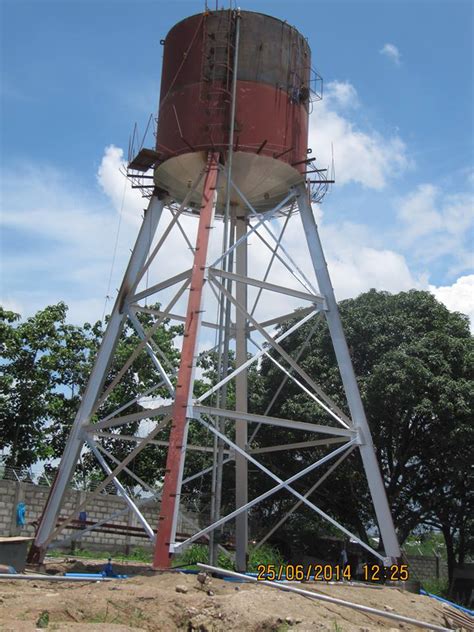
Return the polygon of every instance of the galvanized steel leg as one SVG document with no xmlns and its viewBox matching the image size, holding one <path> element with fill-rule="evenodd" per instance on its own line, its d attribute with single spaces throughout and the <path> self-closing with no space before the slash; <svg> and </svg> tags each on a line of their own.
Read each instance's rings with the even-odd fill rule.
<svg viewBox="0 0 474 632">
<path fill-rule="evenodd" d="M 247 566 L 248 528 L 248 515 L 246 511 L 239 514 L 236 518 L 236 566 L 239 571 L 245 571 Z M 235 456 L 236 470 L 235 482 L 236 488 L 236 508 L 246 505 L 248 501 L 248 463 L 246 458 L 238 452 Z M 247 319 L 242 311 L 236 309 L 236 369 L 247 362 Z M 247 368 L 236 375 L 235 384 L 236 410 L 246 412 L 248 408 L 248 385 Z M 247 240 L 243 239 L 236 250 L 236 273 L 243 277 L 247 277 Z M 241 449 L 246 450 L 248 441 L 248 424 L 246 420 L 237 420 L 235 423 L 236 443 Z M 236 302 L 247 312 L 247 284 L 236 282 Z M 235 219 L 237 241 L 247 233 L 247 227 L 245 217 L 238 215 Z"/>
<path fill-rule="evenodd" d="M 335 297 L 316 224 L 309 199 L 309 194 L 304 185 L 299 185 L 296 189 L 298 197 L 298 204 L 305 234 L 320 291 L 325 296 L 327 303 L 326 316 L 342 380 L 354 426 L 358 431 L 362 442 L 359 447 L 386 555 L 394 559 L 400 558 L 400 550 L 381 474 L 375 453 L 371 435 L 365 414 L 349 351 L 343 330 Z"/>
<path fill-rule="evenodd" d="M 46 506 L 40 520 L 34 541 L 29 554 L 29 560 L 33 562 L 41 562 L 44 556 L 48 540 L 55 527 L 64 495 L 73 474 L 84 443 L 82 428 L 89 422 L 107 376 L 107 372 L 127 314 L 123 309 L 127 298 L 133 295 L 142 268 L 147 258 L 164 205 L 164 201 L 153 195 L 147 209 L 118 295 L 93 368 L 69 436 L 57 475 L 50 491 Z"/>
</svg>

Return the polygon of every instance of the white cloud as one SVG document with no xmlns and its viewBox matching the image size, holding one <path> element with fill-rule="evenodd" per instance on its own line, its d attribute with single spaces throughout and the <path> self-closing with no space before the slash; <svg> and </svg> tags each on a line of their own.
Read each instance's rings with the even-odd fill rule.
<svg viewBox="0 0 474 632">
<path fill-rule="evenodd" d="M 471 328 L 474 332 L 474 274 L 459 277 L 456 282 L 449 286 L 443 286 L 437 287 L 430 284 L 429 289 L 439 301 L 446 305 L 449 310 L 460 312 L 469 316 L 471 323 Z"/>
<path fill-rule="evenodd" d="M 354 182 L 369 188 L 379 190 L 384 188 L 390 178 L 406 170 L 411 164 L 406 151 L 406 146 L 402 139 L 397 135 L 387 137 L 374 130 L 363 130 L 336 110 L 343 106 L 354 105 L 358 102 L 355 88 L 349 82 L 333 82 L 328 85 L 327 98 L 318 103 L 315 115 L 310 120 L 310 144 L 314 150 L 320 166 L 331 165 L 333 147 L 336 169 L 336 177 L 338 185 Z"/>
<path fill-rule="evenodd" d="M 138 189 L 132 189 L 130 183 L 124 175 L 126 168 L 126 164 L 123 158 L 123 150 L 112 145 L 105 148 L 105 152 L 98 170 L 97 179 L 101 187 L 105 193 L 110 199 L 117 212 L 122 213 L 125 220 L 137 226 L 141 224 L 141 215 L 140 210 L 145 206 L 144 202 Z"/>
<path fill-rule="evenodd" d="M 379 53 L 385 56 L 392 61 L 395 65 L 399 66 L 401 63 L 401 55 L 398 47 L 391 43 L 387 43 L 380 49 Z"/>
<path fill-rule="evenodd" d="M 471 268 L 473 262 L 472 245 L 472 231 L 474 227 L 474 196 L 470 193 L 462 192 L 455 194 L 446 194 L 438 187 L 431 184 L 421 184 L 412 192 L 400 200 L 397 213 L 400 224 L 401 234 L 400 241 L 405 247 L 409 247 L 414 255 L 426 262 L 432 261 L 448 255 L 454 262 L 450 272 L 454 273 Z"/>
<path fill-rule="evenodd" d="M 433 184 L 423 184 L 418 186 L 416 190 L 405 197 L 401 202 L 398 214 L 404 225 L 404 237 L 409 244 L 418 238 L 424 235 L 440 228 L 442 224 L 441 214 L 436 209 L 436 203 L 439 191 Z"/>
<path fill-rule="evenodd" d="M 333 81 L 328 84 L 325 89 L 325 98 L 329 98 L 333 104 L 335 102 L 342 107 L 357 107 L 359 104 L 359 100 L 356 89 L 354 87 L 349 81 Z"/>
<path fill-rule="evenodd" d="M 97 190 L 86 191 L 83 187 L 78 187 L 75 178 L 54 168 L 37 165 L 23 165 L 21 170 L 13 169 L 5 174 L 2 186 L 2 211 L 0 219 L 3 231 L 4 245 L 2 256 L 2 293 L 8 301 L 12 302 L 24 317 L 50 304 L 63 300 L 71 307 L 67 318 L 74 322 L 93 320 L 102 316 L 118 220 L 117 214 L 105 198 L 97 195 Z M 136 232 L 130 229 L 121 231 L 114 273 L 122 274 Z M 115 288 L 116 278 L 114 274 L 112 292 Z"/>
</svg>

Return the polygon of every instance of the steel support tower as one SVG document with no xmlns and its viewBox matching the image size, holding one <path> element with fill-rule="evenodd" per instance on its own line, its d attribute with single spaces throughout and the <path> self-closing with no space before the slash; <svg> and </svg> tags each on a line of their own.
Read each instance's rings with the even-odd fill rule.
<svg viewBox="0 0 474 632">
<path fill-rule="evenodd" d="M 226 81 L 230 75 L 230 134 L 223 147 L 206 150 L 204 165 L 179 201 L 155 181 L 153 185 L 142 184 L 150 199 L 138 236 L 78 411 L 31 550 L 30 560 L 41 560 L 49 546 L 86 506 L 84 502 L 71 515 L 60 515 L 66 494 L 82 451 L 91 451 L 105 475 L 91 497 L 100 503 L 100 494 L 112 482 L 154 545 L 154 569 L 170 568 L 172 556 L 203 537 L 209 540 L 212 562 L 220 545 L 215 531 L 235 520 L 236 568 L 245 571 L 249 537 L 248 514 L 256 504 L 283 490 L 295 497 L 292 509 L 278 519 L 259 544 L 267 540 L 299 506 L 306 506 L 384 563 L 400 558 L 400 551 L 382 479 L 313 212 L 309 176 L 291 169 L 297 176 L 272 205 L 262 195 L 263 207 L 253 202 L 239 184 L 246 176 L 235 138 L 240 16 L 230 15 L 232 45 L 226 43 Z M 384 549 L 375 550 L 311 501 L 310 495 L 355 451 L 360 452 Z M 290 354 L 281 343 L 307 323 L 318 318 L 326 318 L 347 401 L 347 411 L 342 410 L 318 385 L 317 376 L 309 375 L 299 363 L 300 352 Z M 183 490 L 193 480 L 204 475 L 213 478 L 210 523 L 196 527 L 186 540 L 177 542 L 177 524 Z M 156 385 L 103 417 L 101 407 L 140 354 L 147 354 L 156 371 Z M 248 411 L 248 370 L 264 357 L 281 371 L 282 383 L 266 410 L 258 414 Z M 325 412 L 327 424 L 270 416 L 272 405 L 288 380 Z M 278 475 L 259 461 L 259 454 L 319 446 L 329 451 L 290 478 Z M 163 478 L 159 493 L 134 473 L 133 460 L 149 445 L 164 445 L 168 448 L 165 471 L 156 473 L 157 479 Z M 155 264 L 174 230 L 182 233 L 192 258 L 191 266 L 166 279 Z M 178 369 L 176 375 L 153 336 L 165 320 L 185 323 Z M 108 373 L 125 323 L 135 328 L 141 342 L 111 380 Z M 296 261 L 295 253 L 285 245 L 284 233 L 289 223 L 301 222 L 301 248 L 305 243 L 314 276 L 311 280 Z M 149 495 L 161 497 L 157 528 L 148 522 L 141 508 L 148 499 L 130 495 L 119 478 L 126 473 Z M 263 447 L 254 445 L 261 427 L 270 425 L 295 434 L 310 433 L 313 439 Z M 217 381 L 198 397 L 194 390 L 199 360 L 211 352 L 218 354 Z M 235 467 L 235 509 L 222 516 L 222 469 Z M 297 300 L 302 308 L 261 320 L 255 311 L 262 298 L 277 311 L 281 298 Z M 254 499 L 248 496 L 249 465 L 274 481 L 271 488 Z M 185 460 L 189 448 L 213 455 L 208 467 L 184 477 Z M 267 268 L 254 271 L 249 265 L 249 243 L 252 239 L 269 254 Z M 164 386 L 168 390 L 168 401 L 156 400 L 151 407 L 127 415 L 127 408 Z M 206 430 L 213 438 L 213 445 L 188 445 L 188 431 L 191 424 Z M 142 150 L 133 164 L 145 173 L 158 155 L 152 150 Z M 106 447 L 111 439 L 135 445 L 125 457 L 118 458 Z M 126 437 L 119 430 L 127 423 L 148 420 L 146 432 Z M 281 266 L 293 281 L 292 285 L 269 281 L 274 264 Z M 194 243 L 181 221 L 192 214 L 198 224 Z M 222 221 L 222 243 L 217 258 L 211 255 L 215 230 Z M 292 484 L 310 474 L 313 484 L 302 494 Z M 218 336 L 217 344 L 203 350 L 204 332 L 211 330 Z M 153 314 L 156 320 L 148 330 L 143 329 L 139 313 Z M 235 387 L 235 410 L 228 406 L 227 388 L 233 380 Z M 157 309 L 146 306 L 151 296 L 167 306 Z M 261 166 L 264 141 L 253 151 Z M 143 282 L 151 271 L 158 275 L 151 285 Z M 216 320 L 211 319 L 210 301 L 217 305 Z M 229 352 L 235 350 L 235 367 L 229 366 Z M 272 162 L 290 150 L 277 154 L 270 148 Z M 183 130 L 176 115 L 179 134 L 183 141 Z M 257 293 L 251 307 L 249 290 Z M 308 170 L 312 159 L 302 161 Z M 195 201 L 197 193 L 201 201 L 197 209 Z M 209 23 L 203 35 L 209 37 Z M 185 302 L 183 313 L 178 308 Z"/>
<path fill-rule="evenodd" d="M 321 244 L 307 188 L 303 184 L 290 190 L 284 203 L 262 215 L 248 205 L 235 212 L 235 242 L 214 262 L 208 260 L 209 236 L 213 229 L 216 183 L 219 172 L 224 171 L 215 154 L 209 154 L 192 269 L 157 283 L 145 291 L 137 292 L 137 286 L 159 250 L 150 251 L 154 234 L 166 203 L 159 192 L 153 192 L 91 375 L 69 437 L 65 451 L 35 538 L 34 549 L 41 558 L 48 546 L 85 506 L 76 508 L 75 512 L 58 523 L 59 513 L 82 449 L 89 445 L 107 475 L 93 493 L 97 498 L 111 481 L 137 516 L 151 540 L 156 541 L 154 565 L 161 568 L 169 567 L 171 554 L 211 533 L 227 521 L 237 518 L 237 555 L 241 556 L 239 567 L 244 566 L 247 547 L 247 513 L 254 505 L 283 488 L 294 495 L 298 505 L 303 503 L 380 559 L 400 557 L 400 552 L 382 480 Z M 176 543 L 175 536 L 187 442 L 187 429 L 191 420 L 203 425 L 229 449 L 237 467 L 237 509 L 195 533 L 186 542 Z M 309 500 L 309 495 L 322 480 L 316 481 L 307 494 L 299 494 L 291 483 L 327 462 L 333 463 L 331 471 L 355 449 L 360 450 L 384 547 L 384 553 L 375 551 Z M 148 353 L 156 365 L 160 383 L 168 384 L 174 402 L 129 415 L 114 415 L 91 424 L 91 418 L 120 379 L 102 389 L 124 322 L 127 317 L 142 337 L 142 342 L 123 367 L 122 375 L 141 351 Z M 294 382 L 327 412 L 334 423 L 325 425 L 247 413 L 247 369 L 264 355 L 281 368 L 283 377 Z M 225 297 L 235 308 L 236 368 L 196 399 L 193 392 L 199 337 L 203 327 L 203 289 L 207 283 L 217 295 Z M 320 313 L 327 320 L 350 411 L 349 417 L 332 401 L 279 343 Z M 249 423 L 254 429 L 262 424 L 314 433 L 316 440 L 308 442 L 308 446 L 326 444 L 337 446 L 324 457 L 285 481 L 263 466 L 253 454 L 248 434 Z M 118 478 L 121 472 L 134 473 L 126 466 L 169 425 L 168 453 L 157 533 L 146 521 L 137 502 L 125 491 Z M 189 294 L 185 323 L 185 331 L 176 388 L 150 343 L 153 333 L 166 318 L 174 318 L 173 307 L 186 290 Z M 265 233 L 274 256 L 282 259 L 293 275 L 301 282 L 302 290 L 288 288 L 248 276 L 246 246 L 250 236 Z M 294 318 L 294 311 L 262 324 L 252 316 L 247 307 L 247 290 L 250 286 L 266 292 L 296 297 L 306 304 L 297 323 L 279 335 L 269 333 L 267 328 Z M 286 215 L 286 221 L 300 221 L 318 284 L 317 292 L 272 229 L 272 219 L 279 214 Z M 133 419 L 156 419 L 156 426 L 144 437 L 137 437 L 135 449 L 112 468 L 103 456 L 112 457 L 100 444 L 100 440 Z M 144 333 L 136 316 L 142 300 L 172 286 L 179 287 L 151 330 Z M 247 496 L 247 466 L 249 462 L 275 481 L 275 485 L 260 497 L 249 500 Z M 236 411 L 207 405 L 207 400 L 233 378 L 237 382 Z M 235 440 L 220 431 L 216 418 L 235 421 Z M 260 341 L 254 340 L 257 352 L 247 357 L 248 332 L 259 334 Z M 232 253 L 236 253 L 236 272 L 226 271 L 221 264 Z M 176 225 L 184 208 L 172 214 L 170 224 Z M 290 444 L 274 449 L 291 450 Z"/>
</svg>

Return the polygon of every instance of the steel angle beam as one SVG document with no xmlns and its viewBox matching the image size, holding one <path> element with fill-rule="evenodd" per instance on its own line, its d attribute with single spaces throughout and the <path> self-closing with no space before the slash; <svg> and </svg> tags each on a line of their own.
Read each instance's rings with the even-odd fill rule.
<svg viewBox="0 0 474 632">
<path fill-rule="evenodd" d="M 284 323 L 290 320 L 297 318 L 301 318 L 309 314 L 314 314 L 320 311 L 321 308 L 313 306 L 305 308 L 299 309 L 266 320 L 259 323 L 259 326 L 265 328 Z M 257 327 L 253 325 L 247 325 L 247 331 L 252 332 L 257 330 Z"/>
<path fill-rule="evenodd" d="M 188 269 L 172 277 L 150 287 L 129 297 L 128 300 L 129 303 L 134 303 L 140 301 L 141 299 L 149 297 L 151 295 L 168 288 L 184 280 L 189 280 L 191 276 L 191 269 Z"/>
<path fill-rule="evenodd" d="M 180 322 L 186 322 L 186 316 L 177 314 L 170 312 L 171 313 L 166 313 L 160 310 L 142 306 L 137 304 L 132 304 L 130 307 L 137 311 L 158 316 L 162 316 L 163 315 L 167 318 Z M 201 323 L 201 326 L 217 330 L 219 329 L 219 325 L 215 323 L 203 320 Z M 231 330 L 235 329 L 231 326 Z"/>
<path fill-rule="evenodd" d="M 245 276 L 240 275 L 215 268 L 209 268 L 209 274 L 213 276 L 218 276 L 232 280 L 236 282 L 257 287 L 266 290 L 294 297 L 320 305 L 325 310 L 325 301 L 324 297 L 318 294 L 311 294 L 282 286 L 262 281 Z"/>
<path fill-rule="evenodd" d="M 203 304 L 203 290 L 206 279 L 205 272 L 207 263 L 210 234 L 212 229 L 217 198 L 216 188 L 219 169 L 219 157 L 217 153 L 209 152 L 207 158 L 207 166 L 202 196 L 202 204 L 200 213 L 187 309 L 185 329 L 172 414 L 173 419 L 169 439 L 170 443 L 168 451 L 160 510 L 159 525 L 152 566 L 156 568 L 169 568 L 171 561 L 170 553 L 175 539 L 186 448 L 189 416 L 188 410 L 192 399 L 195 372 L 198 355 L 198 340 Z"/>
<path fill-rule="evenodd" d="M 166 201 L 154 195 L 150 201 L 141 226 L 117 297 L 112 312 L 78 411 L 75 418 L 55 480 L 51 488 L 45 508 L 40 520 L 29 556 L 30 561 L 41 561 L 54 534 L 58 516 L 67 488 L 72 477 L 84 443 L 84 428 L 97 408 L 100 393 L 103 388 L 107 375 L 126 317 L 123 308 L 130 295 L 134 292 L 139 281 L 139 274 L 147 258 Z"/>
<path fill-rule="evenodd" d="M 302 449 L 341 443 L 348 441 L 348 438 L 340 437 L 331 438 L 312 441 L 306 441 L 265 447 L 248 449 L 249 454 L 258 454 L 289 450 L 298 449 Z"/>
<path fill-rule="evenodd" d="M 141 437 L 132 435 L 126 435 L 116 434 L 104 432 L 95 432 L 94 435 L 95 436 L 103 438 L 114 439 L 127 442 L 139 442 L 141 439 Z M 210 446 L 202 446 L 187 444 L 186 449 L 191 451 L 212 452 L 214 447 Z M 149 443 L 153 445 L 164 446 L 168 446 L 170 441 L 154 440 Z M 229 454 L 229 450 L 225 450 L 225 453 Z"/>
<path fill-rule="evenodd" d="M 228 419 L 239 420 L 243 419 L 249 422 L 252 422 L 283 427 L 295 430 L 300 430 L 308 432 L 314 432 L 338 436 L 353 438 L 357 434 L 354 430 L 324 425 L 272 417 L 250 413 L 217 408 L 199 405 L 193 405 L 192 410 L 193 419 L 203 414 L 218 416 Z"/>
<path fill-rule="evenodd" d="M 172 408 L 171 404 L 151 409 L 147 409 L 121 417 L 109 419 L 92 424 L 85 425 L 83 428 L 85 432 L 94 432 L 101 429 L 115 427 L 139 420 L 168 414 Z"/>
<path fill-rule="evenodd" d="M 372 441 L 370 430 L 365 413 L 350 354 L 343 329 L 336 300 L 331 282 L 318 231 L 309 199 L 309 194 L 305 186 L 301 185 L 296 188 L 302 225 L 319 287 L 326 297 L 328 305 L 328 309 L 325 314 L 330 334 L 354 427 L 358 429 L 362 440 L 359 447 L 382 539 L 387 556 L 395 561 L 400 557 L 401 553 L 382 477 Z"/>
<path fill-rule="evenodd" d="M 150 341 L 145 343 L 145 349 L 155 367 L 161 376 L 172 398 L 174 395 L 174 388 L 169 377 L 155 353 L 153 349 L 157 346 L 152 337 Z M 133 310 L 131 308 L 128 313 L 131 322 L 137 334 L 142 341 L 146 341 L 146 335 L 141 324 Z"/>
</svg>

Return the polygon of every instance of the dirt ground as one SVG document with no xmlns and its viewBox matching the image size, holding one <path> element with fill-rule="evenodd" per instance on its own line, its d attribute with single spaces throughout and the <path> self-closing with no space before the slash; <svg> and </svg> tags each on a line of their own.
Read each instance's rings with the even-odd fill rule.
<svg viewBox="0 0 474 632">
<path fill-rule="evenodd" d="M 154 573 L 145 567 L 130 563 L 113 565 L 117 572 L 133 575 L 130 579 L 105 582 L 70 583 L 47 581 L 16 581 L 0 580 L 0 631 L 5 632 L 27 632 L 44 628 L 51 630 L 73 632 L 122 632 L 183 630 L 187 632 L 215 632 L 233 630 L 260 632 L 316 631 L 351 632 L 366 632 L 378 630 L 420 630 L 420 628 L 318 601 L 302 596 L 283 592 L 261 585 L 229 582 L 209 577 L 203 586 L 195 576 L 178 572 Z M 329 585 L 318 582 L 316 586 L 310 583 L 295 586 L 448 627 L 445 616 L 448 611 L 437 602 L 427 597 L 406 592 L 396 588 L 341 584 Z M 65 561 L 47 564 L 47 572 L 62 573 L 66 571 L 98 571 L 104 563 Z"/>
</svg>

